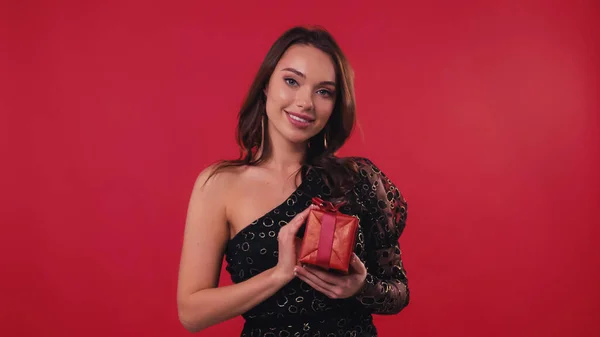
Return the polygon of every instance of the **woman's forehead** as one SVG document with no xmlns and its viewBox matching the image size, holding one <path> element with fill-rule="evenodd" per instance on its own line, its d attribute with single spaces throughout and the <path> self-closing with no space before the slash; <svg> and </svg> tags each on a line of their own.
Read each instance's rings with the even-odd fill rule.
<svg viewBox="0 0 600 337">
<path fill-rule="evenodd" d="M 334 82 L 336 77 L 335 74 L 335 68 L 330 56 L 321 50 L 311 46 L 303 45 L 294 45 L 287 50 L 279 61 L 276 71 L 281 71 L 284 69 L 289 68 L 293 69 L 303 74 L 308 80 L 318 82 L 330 81 Z"/>
</svg>

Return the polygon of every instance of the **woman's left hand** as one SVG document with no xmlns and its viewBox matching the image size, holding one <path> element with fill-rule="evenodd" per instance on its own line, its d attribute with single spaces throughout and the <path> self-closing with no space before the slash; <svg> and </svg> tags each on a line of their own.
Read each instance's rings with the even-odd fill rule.
<svg viewBox="0 0 600 337">
<path fill-rule="evenodd" d="M 298 265 L 296 268 L 296 276 L 305 282 L 316 290 L 333 299 L 341 299 L 350 297 L 357 293 L 363 286 L 366 278 L 367 272 L 366 268 L 360 259 L 353 253 L 350 263 L 350 268 L 348 275 L 340 275 L 327 272 L 318 268 L 307 265 L 303 267 Z"/>
</svg>

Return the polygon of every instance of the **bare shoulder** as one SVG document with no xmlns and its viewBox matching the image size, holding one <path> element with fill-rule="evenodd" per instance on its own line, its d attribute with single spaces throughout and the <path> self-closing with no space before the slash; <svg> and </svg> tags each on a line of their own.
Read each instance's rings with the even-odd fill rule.
<svg viewBox="0 0 600 337">
<path fill-rule="evenodd" d="M 189 201 L 186 223 L 186 236 L 197 238 L 201 236 L 205 238 L 211 236 L 213 241 L 220 242 L 222 247 L 227 239 L 229 231 L 227 213 L 227 200 L 237 182 L 239 176 L 237 167 L 223 167 L 216 163 L 202 170 L 197 176 Z"/>
<path fill-rule="evenodd" d="M 215 162 L 202 170 L 197 177 L 194 186 L 194 192 L 201 193 L 209 193 L 214 196 L 217 196 L 222 194 L 226 194 L 229 189 L 234 186 L 236 181 L 239 177 L 240 167 L 224 167 Z"/>
<path fill-rule="evenodd" d="M 229 238 L 229 228 L 226 213 L 226 197 L 236 181 L 238 175 L 235 168 L 220 168 L 216 163 L 202 170 L 197 176 L 189 202 L 186 220 L 181 257 L 178 291 L 180 300 L 185 300 L 190 295 L 199 290 L 217 286 L 224 250 Z"/>
<path fill-rule="evenodd" d="M 246 171 L 248 170 L 246 166 L 223 166 L 218 163 L 214 163 L 202 170 L 198 175 L 196 179 L 190 200 L 189 209 L 190 212 L 201 210 L 204 212 L 208 212 L 214 217 L 219 217 L 218 225 L 228 225 L 229 221 L 229 216 L 228 207 L 237 194 L 240 187 L 244 185 L 244 181 L 246 178 Z"/>
</svg>

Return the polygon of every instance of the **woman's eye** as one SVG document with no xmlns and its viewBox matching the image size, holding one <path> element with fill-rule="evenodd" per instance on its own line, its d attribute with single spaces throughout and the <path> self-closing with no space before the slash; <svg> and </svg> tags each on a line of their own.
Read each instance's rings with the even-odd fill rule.
<svg viewBox="0 0 600 337">
<path fill-rule="evenodd" d="M 285 78 L 284 80 L 288 85 L 293 86 L 297 85 L 297 83 L 294 79 L 290 78 Z"/>
<path fill-rule="evenodd" d="M 324 89 L 320 89 L 322 90 L 317 91 L 319 95 L 321 95 L 325 97 L 331 97 L 332 95 L 333 94 L 329 91 Z"/>
</svg>

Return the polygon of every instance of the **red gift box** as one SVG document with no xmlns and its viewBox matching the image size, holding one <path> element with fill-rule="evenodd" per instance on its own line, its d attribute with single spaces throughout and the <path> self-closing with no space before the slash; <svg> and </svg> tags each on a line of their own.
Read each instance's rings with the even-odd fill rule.
<svg viewBox="0 0 600 337">
<path fill-rule="evenodd" d="M 340 212 L 339 209 L 344 203 L 340 203 L 336 205 L 316 197 L 311 200 L 320 208 L 310 210 L 306 222 L 305 232 L 302 241 L 299 257 L 299 262 L 320 267 L 326 270 L 335 270 L 347 274 L 348 272 L 350 260 L 354 251 L 359 220 L 356 216 L 347 215 Z"/>
</svg>

